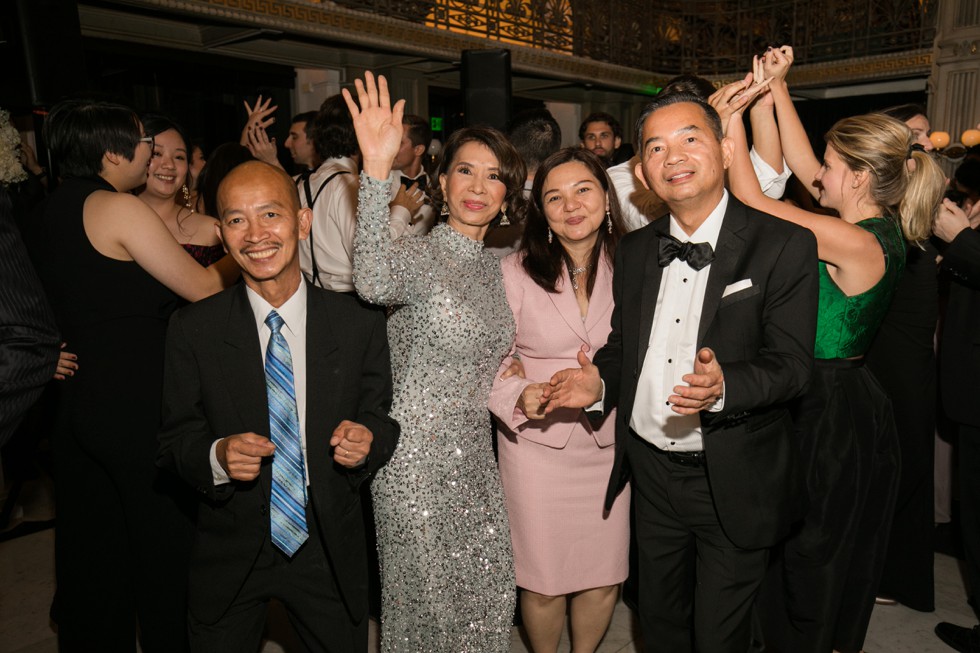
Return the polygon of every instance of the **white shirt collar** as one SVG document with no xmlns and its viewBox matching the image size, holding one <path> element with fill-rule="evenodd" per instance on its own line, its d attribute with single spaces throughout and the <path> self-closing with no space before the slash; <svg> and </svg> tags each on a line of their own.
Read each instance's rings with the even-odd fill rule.
<svg viewBox="0 0 980 653">
<path fill-rule="evenodd" d="M 295 335 L 300 328 L 300 325 L 305 324 L 307 311 L 307 290 L 305 281 L 301 278 L 298 287 L 282 306 L 275 308 L 260 295 L 252 289 L 246 285 L 247 294 L 257 325 L 260 330 L 265 327 L 265 321 L 270 312 L 275 309 L 282 318 L 286 327 Z"/>
<path fill-rule="evenodd" d="M 717 242 L 729 199 L 728 191 L 723 189 L 723 195 L 718 204 L 694 233 L 688 236 L 671 213 L 670 218 L 670 235 L 676 238 L 681 242 L 709 243 L 714 250 L 717 246 Z"/>
</svg>

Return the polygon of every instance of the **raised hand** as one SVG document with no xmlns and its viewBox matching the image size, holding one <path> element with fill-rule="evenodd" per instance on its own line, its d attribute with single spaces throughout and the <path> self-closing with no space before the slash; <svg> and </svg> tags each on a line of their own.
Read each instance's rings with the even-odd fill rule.
<svg viewBox="0 0 980 653">
<path fill-rule="evenodd" d="M 962 230 L 971 228 L 971 222 L 969 216 L 954 202 L 948 199 L 943 199 L 938 209 L 933 225 L 933 233 L 940 239 L 947 243 L 952 241 Z"/>
<path fill-rule="evenodd" d="M 402 120 L 404 111 L 405 100 L 398 100 L 392 108 L 386 77 L 379 76 L 376 84 L 374 74 L 366 70 L 363 82 L 359 79 L 355 80 L 355 89 L 357 93 L 356 103 L 348 89 L 343 89 L 342 93 L 351 114 L 362 158 L 364 172 L 377 179 L 387 179 L 391 169 L 391 165 L 400 147 L 403 130 Z"/>
<path fill-rule="evenodd" d="M 753 98 L 767 89 L 770 80 L 766 79 L 759 83 L 753 83 L 753 73 L 748 73 L 744 79 L 724 86 L 709 97 L 708 102 L 718 113 L 720 117 L 723 131 L 727 134 L 727 127 L 732 116 L 749 105 Z"/>
<path fill-rule="evenodd" d="M 757 55 L 753 56 L 753 84 L 757 85 L 764 84 L 767 78 L 764 68 L 764 63 L 768 53 L 761 56 Z M 772 109 L 774 105 L 773 97 L 768 88 L 756 96 L 756 101 L 752 103 L 751 109 L 754 110 L 758 107 Z"/>
<path fill-rule="evenodd" d="M 265 129 L 258 127 L 246 127 L 248 144 L 246 146 L 254 157 L 259 160 L 280 168 L 282 167 L 278 160 L 277 153 L 276 139 L 274 137 L 270 139 Z"/>
<path fill-rule="evenodd" d="M 583 345 L 576 358 L 581 368 L 572 368 L 560 371 L 554 374 L 547 385 L 543 389 L 541 400 L 545 405 L 545 415 L 560 407 L 584 408 L 592 405 L 602 398 L 602 383 L 598 369 L 589 359 L 585 353 L 588 349 L 588 345 Z"/>
<path fill-rule="evenodd" d="M 247 113 L 247 118 L 240 137 L 240 144 L 245 147 L 248 147 L 248 130 L 258 128 L 263 130 L 275 123 L 275 119 L 272 115 L 277 109 L 278 105 L 270 106 L 273 98 L 267 98 L 263 103 L 263 97 L 259 95 L 254 106 L 249 106 L 247 100 L 243 101 L 244 106 Z"/>
<path fill-rule="evenodd" d="M 793 50 L 791 46 L 785 45 L 778 48 L 769 48 L 764 56 L 763 67 L 763 72 L 764 76 L 773 78 L 777 81 L 784 81 L 791 66 L 794 60 Z"/>
<path fill-rule="evenodd" d="M 674 393 L 668 397 L 668 402 L 672 404 L 671 409 L 678 414 L 688 415 L 709 409 L 722 397 L 724 386 L 724 380 L 721 367 L 717 360 L 713 351 L 709 348 L 702 348 L 695 357 L 694 372 L 681 377 L 688 386 L 674 386 Z"/>
</svg>

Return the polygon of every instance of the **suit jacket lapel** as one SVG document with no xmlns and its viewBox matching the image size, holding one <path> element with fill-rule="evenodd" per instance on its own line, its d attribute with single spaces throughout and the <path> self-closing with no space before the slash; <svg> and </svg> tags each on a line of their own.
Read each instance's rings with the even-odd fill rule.
<svg viewBox="0 0 980 653">
<path fill-rule="evenodd" d="M 697 338 L 697 347 L 701 348 L 707 329 L 713 321 L 725 289 L 733 280 L 735 268 L 742 255 L 745 243 L 739 233 L 745 225 L 746 220 L 745 207 L 734 196 L 729 195 L 728 205 L 719 234 L 714 259 L 711 265 L 703 303 Z"/>
<path fill-rule="evenodd" d="M 332 320 L 343 319 L 336 315 L 331 315 L 321 291 L 308 284 L 307 315 L 307 362 L 306 437 L 308 464 L 311 476 L 323 475 L 322 465 L 331 463 L 329 443 L 333 430 L 338 424 L 339 407 L 337 403 L 339 395 L 336 384 L 345 380 L 332 373 L 339 365 L 339 347 Z"/>
<path fill-rule="evenodd" d="M 582 319 L 575 293 L 567 276 L 562 278 L 559 292 L 555 293 L 550 292 L 546 293 L 560 315 L 571 329 L 583 342 L 588 343 L 588 337 Z M 590 306 L 590 314 L 592 310 Z"/>
<path fill-rule="evenodd" d="M 643 261 L 643 280 L 640 298 L 640 316 L 637 353 L 636 369 L 641 370 L 647 351 L 647 344 L 650 338 L 661 281 L 663 268 L 659 264 L 658 252 L 660 239 L 659 234 L 669 233 L 669 216 L 664 216 L 653 223 L 649 231 L 653 234 L 648 240 L 648 246 Z"/>
<path fill-rule="evenodd" d="M 224 334 L 222 365 L 230 387 L 240 388 L 242 392 L 241 400 L 234 402 L 244 425 L 248 428 L 256 428 L 259 434 L 269 437 L 269 420 L 264 367 L 261 357 L 261 349 L 253 311 L 247 297 L 245 285 L 241 282 L 232 295 Z"/>
<path fill-rule="evenodd" d="M 611 265 L 600 258 L 593 293 L 590 299 L 588 314 L 585 321 L 586 336 L 590 337 L 591 330 L 606 316 L 604 320 L 608 326 L 608 316 L 613 299 L 612 292 L 599 292 L 599 288 L 611 288 L 611 280 L 612 272 Z"/>
</svg>

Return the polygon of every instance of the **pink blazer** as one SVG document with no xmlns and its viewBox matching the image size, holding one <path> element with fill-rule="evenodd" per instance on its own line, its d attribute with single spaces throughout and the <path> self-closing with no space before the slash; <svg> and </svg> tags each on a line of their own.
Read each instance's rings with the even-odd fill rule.
<svg viewBox="0 0 980 653">
<path fill-rule="evenodd" d="M 543 420 L 528 420 L 515 404 L 526 386 L 538 382 L 547 382 L 556 371 L 578 366 L 576 356 L 583 343 L 589 345 L 589 359 L 605 344 L 611 329 L 610 321 L 613 308 L 611 262 L 603 259 L 600 263 L 586 319 L 582 320 L 574 292 L 566 277 L 559 284 L 559 293 L 550 293 L 538 286 L 525 272 L 520 264 L 518 252 L 503 259 L 501 263 L 506 294 L 516 322 L 516 337 L 512 352 L 518 353 L 525 369 L 526 380 L 515 376 L 502 381 L 499 376 L 511 363 L 511 356 L 505 358 L 497 375 L 491 393 L 489 407 L 503 430 L 537 443 L 559 449 L 564 447 L 571 436 L 581 431 L 592 436 L 600 447 L 612 445 L 615 439 L 615 413 L 607 415 L 598 428 L 594 428 L 581 409 L 559 409 Z"/>
</svg>

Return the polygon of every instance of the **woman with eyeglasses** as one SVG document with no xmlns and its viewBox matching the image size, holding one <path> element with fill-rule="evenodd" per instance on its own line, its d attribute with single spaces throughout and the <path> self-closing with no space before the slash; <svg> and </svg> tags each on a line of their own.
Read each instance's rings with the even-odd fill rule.
<svg viewBox="0 0 980 653">
<path fill-rule="evenodd" d="M 194 302 L 220 290 L 238 275 L 230 256 L 210 268 L 201 267 L 177 242 L 156 213 L 129 192 L 145 182 L 154 144 L 131 108 L 102 102 L 70 101 L 56 105 L 46 119 L 44 134 L 65 181 L 40 207 L 33 235 L 37 264 L 64 340 L 77 355 L 81 367 L 62 387 L 52 442 L 57 516 L 56 539 L 57 619 L 60 651 L 132 651 L 138 635 L 145 653 L 186 650 L 186 583 L 191 524 L 178 491 L 180 484 L 155 468 L 166 326 L 180 298 Z"/>
</svg>

